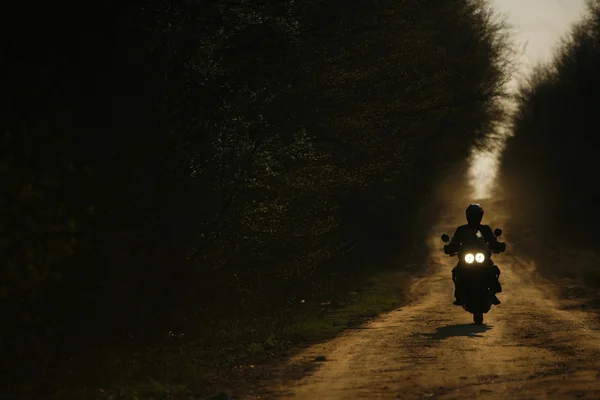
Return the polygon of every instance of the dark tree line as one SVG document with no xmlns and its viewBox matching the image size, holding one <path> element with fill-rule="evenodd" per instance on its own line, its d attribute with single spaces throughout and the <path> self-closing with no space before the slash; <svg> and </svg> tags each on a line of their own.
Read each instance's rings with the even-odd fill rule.
<svg viewBox="0 0 600 400">
<path fill-rule="evenodd" d="M 482 1 L 454 0 L 259 1 L 193 0 L 182 2 L 155 0 L 140 4 L 116 2 L 65 2 L 36 8 L 20 2 L 3 28 L 2 117 L 0 168 L 4 191 L 0 199 L 0 303 L 4 322 L 0 335 L 0 357 L 11 366 L 3 372 L 27 377 L 32 368 L 52 370 L 56 357 L 76 345 L 89 346 L 101 337 L 120 338 L 129 334 L 203 323 L 218 314 L 269 313 L 272 308 L 283 307 L 302 293 L 320 287 L 324 275 L 351 270 L 350 256 L 390 254 L 421 239 L 415 229 L 415 209 L 428 200 L 433 180 L 447 169 L 466 159 L 472 146 L 492 131 L 503 112 L 496 101 L 507 78 L 507 47 L 502 28 Z"/>
<path fill-rule="evenodd" d="M 595 210 L 600 200 L 600 193 L 598 189 L 597 156 L 600 149 L 597 115 L 600 103 L 600 1 L 591 1 L 588 6 L 588 15 L 575 26 L 550 63 L 538 67 L 528 82 L 521 87 L 518 111 L 514 119 L 514 135 L 508 142 L 503 162 L 503 175 L 511 201 L 512 224 L 541 237 L 559 239 L 564 243 L 592 246 L 595 240 L 595 229 L 600 221 L 599 215 Z"/>
</svg>

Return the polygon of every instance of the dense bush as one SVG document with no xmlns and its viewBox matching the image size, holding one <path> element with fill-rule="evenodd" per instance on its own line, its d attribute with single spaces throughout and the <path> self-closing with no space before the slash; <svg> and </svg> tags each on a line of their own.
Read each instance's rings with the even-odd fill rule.
<svg viewBox="0 0 600 400">
<path fill-rule="evenodd" d="M 501 113 L 497 101 L 508 71 L 504 32 L 482 1 L 430 0 L 411 2 L 394 0 L 326 1 L 191 1 L 175 3 L 156 0 L 137 6 L 118 2 L 81 5 L 75 2 L 32 8 L 21 2 L 11 14 L 12 24 L 4 25 L 3 121 L 0 169 L 5 194 L 0 199 L 0 301 L 5 325 L 0 333 L 1 359 L 11 361 L 10 372 L 32 372 L 20 367 L 52 368 L 56 354 L 76 345 L 92 346 L 92 332 L 101 337 L 122 337 L 133 331 L 165 330 L 166 323 L 195 324 L 217 313 L 264 312 L 282 305 L 335 269 L 345 271 L 347 254 L 392 254 L 400 244 L 414 242 L 414 210 L 429 197 L 432 181 L 445 169 L 466 158 L 472 145 L 492 131 Z"/>
<path fill-rule="evenodd" d="M 594 228 L 600 222 L 600 218 L 594 210 L 600 200 L 595 162 L 600 146 L 596 117 L 600 101 L 600 2 L 594 1 L 589 4 L 589 12 L 586 18 L 575 26 L 556 54 L 552 62 L 539 66 L 529 80 L 520 90 L 520 102 L 514 121 L 514 136 L 509 140 L 503 159 L 502 174 L 511 202 L 512 224 L 547 238 L 554 237 L 568 242 L 589 245 L 593 243 Z"/>
</svg>

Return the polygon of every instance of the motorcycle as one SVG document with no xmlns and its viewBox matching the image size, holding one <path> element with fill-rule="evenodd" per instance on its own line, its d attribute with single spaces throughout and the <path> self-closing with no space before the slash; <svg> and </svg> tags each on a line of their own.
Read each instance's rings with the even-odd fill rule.
<svg viewBox="0 0 600 400">
<path fill-rule="evenodd" d="M 491 275 L 493 264 L 491 257 L 493 253 L 497 254 L 505 250 L 503 249 L 494 249 L 487 243 L 483 237 L 476 237 L 471 240 L 463 242 L 458 249 L 454 248 L 450 248 L 450 244 L 444 246 L 445 253 L 451 256 L 458 255 L 459 261 L 458 265 L 462 273 L 454 279 L 461 279 L 461 284 L 464 285 L 464 298 L 461 298 L 463 310 L 473 314 L 473 320 L 475 324 L 482 324 L 484 319 L 483 315 L 489 312 L 492 306 L 492 301 L 494 294 L 490 289 Z M 496 228 L 494 232 L 495 237 L 500 237 L 502 233 L 502 229 Z M 443 242 L 449 243 L 450 239 L 447 234 L 443 234 L 441 238 Z"/>
</svg>

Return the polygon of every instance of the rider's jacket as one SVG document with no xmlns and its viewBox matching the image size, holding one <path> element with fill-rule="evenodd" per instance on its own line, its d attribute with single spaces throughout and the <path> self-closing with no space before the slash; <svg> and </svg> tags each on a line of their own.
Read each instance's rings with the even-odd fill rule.
<svg viewBox="0 0 600 400">
<path fill-rule="evenodd" d="M 505 243 L 499 242 L 489 225 L 481 225 L 483 224 L 473 225 L 465 224 L 457 228 L 455 233 L 450 242 L 445 248 L 445 253 L 452 253 L 457 252 L 463 242 L 475 239 L 480 235 L 481 235 L 494 251 L 501 252 L 505 250 Z"/>
</svg>

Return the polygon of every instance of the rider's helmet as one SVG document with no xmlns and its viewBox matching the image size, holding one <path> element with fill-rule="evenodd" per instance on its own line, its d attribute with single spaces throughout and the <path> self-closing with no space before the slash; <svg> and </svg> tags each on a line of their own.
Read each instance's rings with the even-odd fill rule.
<svg viewBox="0 0 600 400">
<path fill-rule="evenodd" d="M 466 218 L 469 225 L 478 225 L 481 223 L 484 213 L 484 211 L 480 204 L 471 204 L 467 207 L 466 212 Z"/>
</svg>

